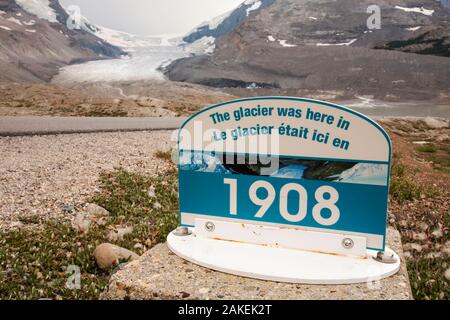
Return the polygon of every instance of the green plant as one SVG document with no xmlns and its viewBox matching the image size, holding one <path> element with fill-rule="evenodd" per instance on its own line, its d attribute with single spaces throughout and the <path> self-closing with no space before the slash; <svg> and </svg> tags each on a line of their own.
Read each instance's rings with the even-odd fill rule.
<svg viewBox="0 0 450 320">
<path fill-rule="evenodd" d="M 438 191 L 432 186 L 427 186 L 418 184 L 414 179 L 411 173 L 409 172 L 407 167 L 397 161 L 394 161 L 391 172 L 390 189 L 390 194 L 392 199 L 400 203 L 407 201 L 411 201 L 420 198 L 421 196 L 430 197 L 434 197 L 438 195 Z"/>
<path fill-rule="evenodd" d="M 438 149 L 434 144 L 426 144 L 419 147 L 418 146 L 418 151 L 426 153 L 436 153 Z"/>
<path fill-rule="evenodd" d="M 104 242 L 110 242 L 107 235 L 114 226 L 125 225 L 133 227 L 133 232 L 116 241 L 117 245 L 136 251 L 134 246 L 139 243 L 149 247 L 165 240 L 168 233 L 178 226 L 178 202 L 176 170 L 172 169 L 156 177 L 149 177 L 128 172 L 122 169 L 117 169 L 112 172 L 100 174 L 100 191 L 92 197 L 91 201 L 107 209 L 111 214 L 103 224 L 92 223 L 87 233 L 81 233 L 75 230 L 68 220 L 57 220 L 43 221 L 38 216 L 24 217 L 20 220 L 24 223 L 30 223 L 34 225 L 20 230 L 4 231 L 0 232 L 0 299 L 36 299 L 40 298 L 81 299 L 97 299 L 106 286 L 111 272 L 101 270 L 97 267 L 93 255 L 96 246 Z M 81 290 L 70 290 L 65 286 L 69 275 L 65 273 L 70 265 L 79 266 L 81 273 Z"/>
<path fill-rule="evenodd" d="M 171 161 L 172 159 L 172 150 L 165 151 L 159 150 L 155 152 L 155 157 L 156 157 L 163 160 L 167 161 Z"/>
</svg>

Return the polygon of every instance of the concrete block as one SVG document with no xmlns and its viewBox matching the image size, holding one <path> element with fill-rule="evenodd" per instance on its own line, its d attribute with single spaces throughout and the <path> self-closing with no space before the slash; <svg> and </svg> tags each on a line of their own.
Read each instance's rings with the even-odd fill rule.
<svg viewBox="0 0 450 320">
<path fill-rule="evenodd" d="M 147 252 L 139 259 L 131 262 L 114 274 L 111 278 L 108 290 L 102 295 L 103 299 L 227 299 L 235 300 L 262 299 L 298 300 L 309 299 L 317 300 L 322 299 L 328 300 L 345 299 L 384 300 L 407 300 L 412 299 L 412 295 L 403 254 L 400 235 L 396 230 L 389 228 L 387 234 L 388 245 L 399 254 L 402 260 L 402 267 L 398 274 L 377 283 L 344 285 L 308 285 L 281 283 L 251 279 L 218 272 L 195 265 L 180 258 L 171 252 L 165 243 L 158 245 Z"/>
</svg>

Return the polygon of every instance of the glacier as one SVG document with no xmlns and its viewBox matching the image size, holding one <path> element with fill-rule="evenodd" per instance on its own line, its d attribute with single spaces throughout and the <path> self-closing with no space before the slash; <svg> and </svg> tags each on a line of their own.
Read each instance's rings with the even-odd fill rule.
<svg viewBox="0 0 450 320">
<path fill-rule="evenodd" d="M 119 59 L 98 60 L 64 67 L 60 69 L 59 74 L 54 77 L 52 81 L 54 83 L 99 82 L 129 81 L 146 80 L 166 80 L 161 70 L 174 60 L 193 55 L 202 54 L 211 54 L 215 47 L 214 38 L 210 37 L 205 37 L 193 43 L 189 44 L 182 43 L 180 38 L 175 35 L 137 36 L 105 28 L 100 28 L 94 33 L 104 40 L 120 47 L 129 54 Z"/>
<path fill-rule="evenodd" d="M 314 174 L 314 172 L 325 172 L 330 169 L 330 165 L 334 162 L 324 161 L 322 165 L 317 166 L 317 160 L 304 160 L 298 159 L 298 164 L 293 160 L 280 162 L 280 167 L 272 172 L 267 174 L 262 173 L 263 164 L 250 164 L 245 161 L 240 164 L 238 162 L 228 163 L 222 156 L 213 154 L 208 152 L 190 151 L 182 151 L 179 158 L 180 170 L 189 171 L 228 174 L 246 174 L 268 176 L 276 178 L 316 180 L 355 184 L 363 184 L 370 185 L 387 186 L 389 168 L 387 164 L 359 163 L 350 164 L 351 168 L 342 170 L 337 174 L 330 176 Z"/>
<path fill-rule="evenodd" d="M 363 184 L 374 185 L 387 186 L 388 168 L 388 164 L 377 164 L 363 163 L 359 163 L 352 168 L 343 172 L 337 177 L 336 181 L 348 183 Z"/>
</svg>

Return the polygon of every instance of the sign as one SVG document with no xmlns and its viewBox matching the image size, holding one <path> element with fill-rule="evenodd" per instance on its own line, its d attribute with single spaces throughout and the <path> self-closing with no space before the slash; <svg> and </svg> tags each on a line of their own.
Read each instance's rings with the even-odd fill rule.
<svg viewBox="0 0 450 320">
<path fill-rule="evenodd" d="M 179 131 L 179 172 L 180 218 L 182 226 L 195 226 L 195 219 L 211 219 L 257 225 L 264 225 L 313 231 L 360 236 L 367 238 L 367 248 L 384 251 L 391 153 L 391 142 L 385 131 L 375 122 L 362 114 L 338 105 L 314 100 L 284 97 L 260 97 L 227 102 L 206 108 L 187 120 Z"/>
</svg>

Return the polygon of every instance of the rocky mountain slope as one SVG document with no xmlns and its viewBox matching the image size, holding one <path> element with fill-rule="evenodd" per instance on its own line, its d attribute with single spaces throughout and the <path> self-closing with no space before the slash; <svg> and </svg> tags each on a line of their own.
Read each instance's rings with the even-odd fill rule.
<svg viewBox="0 0 450 320">
<path fill-rule="evenodd" d="M 121 49 L 110 44 L 86 30 L 69 30 L 66 25 L 68 14 L 61 6 L 57 0 L 37 0 L 33 1 L 19 0 L 0 0 L 0 82 L 41 82 L 49 81 L 58 71 L 59 67 L 81 61 L 118 57 L 125 54 Z"/>
<path fill-rule="evenodd" d="M 450 81 L 450 10 L 437 0 L 382 0 L 375 2 L 381 9 L 381 29 L 369 29 L 366 22 L 370 15 L 366 10 L 374 2 L 367 0 L 275 0 L 272 4 L 253 13 L 245 21 L 232 31 L 216 40 L 216 48 L 212 54 L 182 59 L 170 64 L 166 73 L 171 80 L 192 82 L 218 87 L 256 88 L 260 87 L 287 90 L 333 90 L 350 95 L 370 95 L 380 98 L 427 98 L 439 96 L 450 96 L 448 85 Z"/>
</svg>

